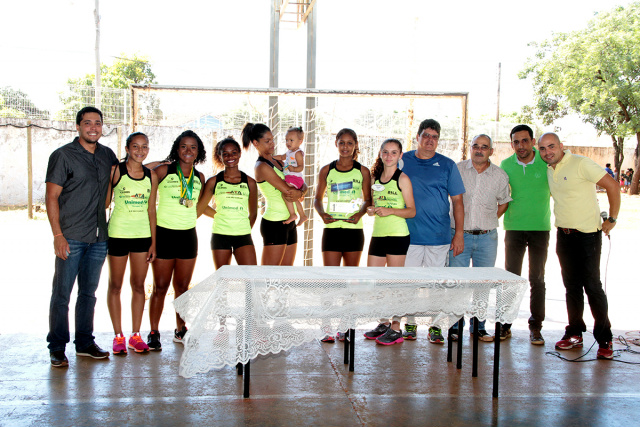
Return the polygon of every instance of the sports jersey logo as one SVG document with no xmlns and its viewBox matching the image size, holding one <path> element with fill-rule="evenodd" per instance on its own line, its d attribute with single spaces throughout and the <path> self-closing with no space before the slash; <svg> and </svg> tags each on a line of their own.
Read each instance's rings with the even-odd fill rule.
<svg viewBox="0 0 640 427">
<path fill-rule="evenodd" d="M 387 192 L 389 195 L 393 195 L 397 196 L 398 194 L 397 192 L 392 190 L 388 190 Z"/>
<path fill-rule="evenodd" d="M 439 167 L 440 166 L 438 162 L 436 162 L 432 165 L 434 166 L 438 166 Z"/>
<path fill-rule="evenodd" d="M 145 195 L 141 193 L 136 193 L 138 194 L 134 194 L 129 197 L 133 198 L 140 199 L 145 199 Z"/>
</svg>

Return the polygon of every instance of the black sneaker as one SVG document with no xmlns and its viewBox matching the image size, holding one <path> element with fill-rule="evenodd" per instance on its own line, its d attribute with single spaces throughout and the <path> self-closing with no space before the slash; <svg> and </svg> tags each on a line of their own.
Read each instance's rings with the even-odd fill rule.
<svg viewBox="0 0 640 427">
<path fill-rule="evenodd" d="M 179 332 L 176 328 L 174 331 L 174 335 L 173 342 L 180 343 L 184 344 L 184 336 L 186 335 L 187 331 L 187 330 L 186 326 L 183 326 Z"/>
<path fill-rule="evenodd" d="M 494 337 L 487 332 L 486 330 L 482 329 L 478 331 L 478 338 L 480 341 L 487 342 L 492 342 L 494 341 Z M 470 338 L 473 339 L 474 334 L 470 332 Z"/>
<path fill-rule="evenodd" d="M 428 338 L 430 343 L 439 344 L 444 344 L 445 340 L 443 336 L 440 328 L 432 327 L 430 327 L 429 330 Z"/>
<path fill-rule="evenodd" d="M 388 345 L 392 345 L 398 343 L 402 343 L 404 340 L 402 331 L 396 331 L 390 328 L 383 334 L 383 335 L 376 339 L 376 344 Z"/>
<path fill-rule="evenodd" d="M 379 323 L 376 328 L 370 331 L 364 333 L 364 337 L 367 339 L 374 340 L 379 337 L 386 333 L 390 328 L 390 325 L 387 325 L 383 323 Z"/>
<path fill-rule="evenodd" d="M 110 353 L 101 349 L 96 343 L 92 343 L 89 347 L 81 351 L 76 351 L 76 356 L 83 356 L 90 357 L 96 359 L 103 359 L 109 357 Z"/>
<path fill-rule="evenodd" d="M 65 350 L 60 350 L 58 351 L 54 351 L 50 352 L 50 358 L 52 367 L 60 368 L 61 367 L 68 367 L 69 363 L 64 351 Z"/>
<path fill-rule="evenodd" d="M 151 330 L 147 338 L 147 344 L 150 350 L 153 351 L 161 351 L 162 349 L 160 338 L 160 334 L 159 331 L 155 330 Z"/>
</svg>

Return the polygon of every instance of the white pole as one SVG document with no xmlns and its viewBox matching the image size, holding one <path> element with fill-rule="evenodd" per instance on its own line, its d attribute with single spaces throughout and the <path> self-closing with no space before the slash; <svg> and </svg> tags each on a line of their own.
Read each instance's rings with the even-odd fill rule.
<svg viewBox="0 0 640 427">
<path fill-rule="evenodd" d="M 99 0 L 95 0 L 95 5 L 94 16 L 96 28 L 95 55 L 96 66 L 95 87 L 95 107 L 101 110 L 101 80 L 100 57 L 99 49 L 100 45 L 100 25 L 99 4 Z"/>
</svg>

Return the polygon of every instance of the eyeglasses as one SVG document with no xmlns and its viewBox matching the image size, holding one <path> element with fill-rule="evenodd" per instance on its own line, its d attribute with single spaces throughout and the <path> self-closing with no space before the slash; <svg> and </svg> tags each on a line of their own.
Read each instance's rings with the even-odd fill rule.
<svg viewBox="0 0 640 427">
<path fill-rule="evenodd" d="M 422 133 L 421 138 L 429 140 L 438 141 L 439 139 L 439 135 L 435 134 Z"/>
<path fill-rule="evenodd" d="M 481 151 L 488 151 L 492 148 L 490 146 L 484 145 L 481 146 L 477 144 L 474 144 L 471 146 L 472 150 Z"/>
</svg>

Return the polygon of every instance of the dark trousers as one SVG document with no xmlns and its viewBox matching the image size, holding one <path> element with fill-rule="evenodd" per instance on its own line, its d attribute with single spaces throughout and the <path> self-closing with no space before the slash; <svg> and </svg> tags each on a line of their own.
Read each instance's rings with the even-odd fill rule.
<svg viewBox="0 0 640 427">
<path fill-rule="evenodd" d="M 549 239 L 549 231 L 530 231 L 508 230 L 505 234 L 505 270 L 521 276 L 523 260 L 525 252 L 528 247 L 529 278 L 530 286 L 530 309 L 529 328 L 538 330 L 542 328 L 542 323 L 545 318 L 545 299 L 546 295 L 545 280 L 545 266 L 547 258 Z M 509 328 L 511 325 L 504 324 L 504 328 Z"/>
<path fill-rule="evenodd" d="M 602 239 L 602 231 L 591 233 L 572 232 L 568 234 L 558 228 L 557 237 L 557 246 L 556 250 L 560 262 L 563 280 L 566 291 L 566 301 L 569 324 L 566 328 L 567 335 L 580 335 L 587 330 L 583 320 L 584 304 L 584 293 L 586 293 L 595 323 L 593 333 L 599 344 L 610 342 L 612 338 L 611 325 L 608 316 L 608 304 L 607 297 L 603 290 L 600 278 L 600 263 Z"/>
</svg>

